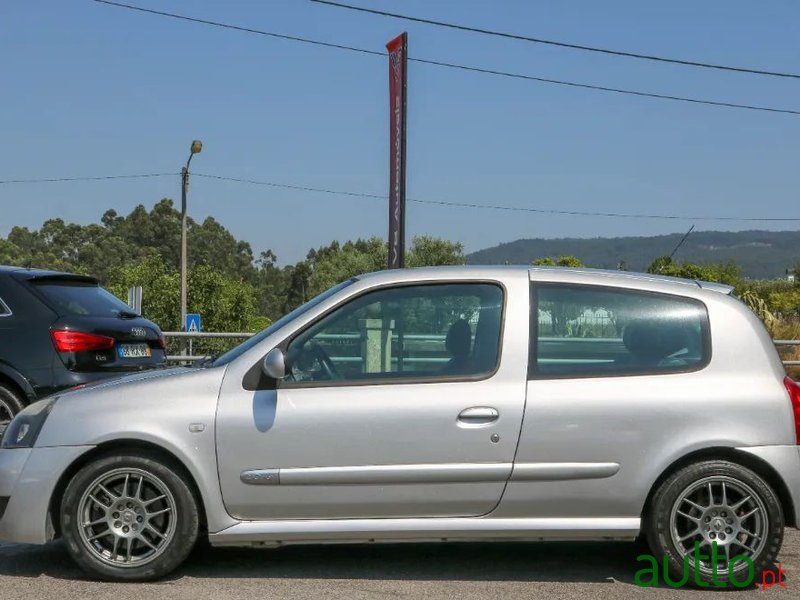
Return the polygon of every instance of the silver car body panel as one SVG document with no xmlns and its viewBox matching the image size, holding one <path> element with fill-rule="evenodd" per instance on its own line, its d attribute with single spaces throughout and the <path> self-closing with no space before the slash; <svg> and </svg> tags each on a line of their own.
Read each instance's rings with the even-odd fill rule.
<svg viewBox="0 0 800 600">
<path fill-rule="evenodd" d="M 383 272 L 364 276 L 274 332 L 224 367 L 178 369 L 134 375 L 60 395 L 33 450 L 0 450 L 0 496 L 11 497 L 0 521 L 0 539 L 41 544 L 53 535 L 47 519 L 51 497 L 65 471 L 100 446 L 111 449 L 130 442 L 149 444 L 169 452 L 184 465 L 202 496 L 212 544 L 232 544 L 469 539 L 630 539 L 638 533 L 644 502 L 654 482 L 675 462 L 696 451 L 735 450 L 769 465 L 781 478 L 788 494 L 784 508 L 800 516 L 800 458 L 780 360 L 762 323 L 723 286 L 646 275 L 573 269 L 501 267 L 450 267 Z M 494 376 L 478 381 L 323 387 L 246 391 L 242 377 L 280 342 L 334 306 L 363 291 L 389 285 L 444 281 L 497 281 L 507 290 L 500 366 Z M 660 292 L 698 299 L 708 307 L 712 346 L 710 364 L 694 373 L 528 380 L 529 282 L 571 283 Z M 468 408 L 498 410 L 498 420 L 477 426 L 458 423 L 458 414 Z"/>
<path fill-rule="evenodd" d="M 533 514 L 539 517 L 606 517 L 640 514 L 653 483 L 672 463 L 693 452 L 714 447 L 729 448 L 793 443 L 795 434 L 790 404 L 783 384 L 784 370 L 770 338 L 758 318 L 739 301 L 716 290 L 709 290 L 689 281 L 667 282 L 660 279 L 575 270 L 531 269 L 531 282 L 584 284 L 676 294 L 700 300 L 708 307 L 713 354 L 707 368 L 691 373 L 564 379 L 533 379 L 528 382 L 527 407 L 516 461 L 579 462 L 591 460 L 620 463 L 620 471 L 610 479 L 526 483 L 511 481 L 495 514 L 504 518 Z"/>
<path fill-rule="evenodd" d="M 244 471 L 240 476 L 241 482 L 253 485 L 355 485 L 429 483 L 458 483 L 496 481 L 553 481 L 612 477 L 619 469 L 620 465 L 615 463 L 510 463 L 456 463 L 452 464 L 380 465 L 331 467 L 283 468 Z"/>
<path fill-rule="evenodd" d="M 792 507 L 784 506 L 784 512 L 793 507 L 793 513 L 796 517 L 800 515 L 800 481 L 800 446 L 794 444 L 785 446 L 773 445 L 758 447 L 746 447 L 738 448 L 739 451 L 757 458 L 772 467 L 784 483 L 789 494 Z"/>
<path fill-rule="evenodd" d="M 87 451 L 91 450 L 91 446 L 69 446 L 62 447 L 0 450 L 0 495 L 10 496 L 9 501 L 0 523 L 0 539 L 21 543 L 42 544 L 52 539 L 53 534 L 52 525 L 49 518 L 49 505 L 53 492 L 62 473 L 76 460 Z"/>
<path fill-rule="evenodd" d="M 511 471 L 524 410 L 528 347 L 526 335 L 503 335 L 499 369 L 485 380 L 412 383 L 379 383 L 372 385 L 345 385 L 254 391 L 242 389 L 243 377 L 270 349 L 331 308 L 372 289 L 399 282 L 395 274 L 365 276 L 282 329 L 228 367 L 222 388 L 217 419 L 218 454 L 221 486 L 229 513 L 244 520 L 479 516 L 491 512 L 499 501 Z M 495 282 L 505 288 L 504 325 L 505 331 L 527 331 L 529 316 L 527 271 L 483 269 L 465 274 L 457 270 L 444 277 L 438 270 L 410 270 L 399 277 L 401 283 L 437 283 L 443 281 L 472 281 Z M 242 471 L 279 469 L 279 484 L 267 487 L 242 483 Z M 458 421 L 465 409 L 495 408 L 497 419 L 480 425 Z"/>
<path fill-rule="evenodd" d="M 598 519 L 588 518 L 563 519 L 521 518 L 484 518 L 429 518 L 373 519 L 287 520 L 260 522 L 246 522 L 209 536 L 212 545 L 219 546 L 308 544 L 329 542 L 342 543 L 425 541 L 480 541 L 484 540 L 507 541 L 541 540 L 556 541 L 581 540 L 633 540 L 640 530 L 640 519 L 635 517 Z"/>
<path fill-rule="evenodd" d="M 97 384 L 78 391 L 62 394 L 54 405 L 37 442 L 37 446 L 118 445 L 123 441 L 149 444 L 164 449 L 181 462 L 197 484 L 205 507 L 210 531 L 222 529 L 236 522 L 224 510 L 216 468 L 216 449 L 214 423 L 220 386 L 225 367 L 204 369 L 182 368 L 145 372 Z M 199 424 L 206 425 L 201 431 Z"/>
</svg>

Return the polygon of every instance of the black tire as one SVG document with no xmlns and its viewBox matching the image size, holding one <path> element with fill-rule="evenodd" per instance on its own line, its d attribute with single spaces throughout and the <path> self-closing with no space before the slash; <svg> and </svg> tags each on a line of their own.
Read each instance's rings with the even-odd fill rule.
<svg viewBox="0 0 800 600">
<path fill-rule="evenodd" d="M 747 495 L 754 494 L 753 503 L 758 503 L 765 517 L 762 521 L 764 543 L 758 551 L 749 557 L 753 565 L 754 577 L 753 582 L 757 582 L 762 572 L 773 567 L 782 544 L 784 531 L 784 519 L 781 504 L 776 494 L 767 482 L 750 469 L 726 460 L 712 460 L 692 464 L 678 471 L 663 482 L 654 495 L 650 504 L 645 525 L 646 534 L 650 548 L 661 570 L 667 557 L 669 574 L 673 582 L 680 581 L 685 572 L 683 559 L 685 552 L 677 547 L 672 534 L 672 512 L 682 495 L 702 482 L 711 481 L 727 481 L 728 490 L 737 485 L 742 486 Z M 738 572 L 731 583 L 727 569 L 718 564 L 715 582 L 711 573 L 691 567 L 687 586 L 707 588 L 741 587 L 747 577 L 744 571 Z M 707 525 L 705 516 L 711 513 L 701 511 L 698 506 L 694 515 L 698 517 L 699 542 L 707 536 L 719 536 L 716 540 L 722 540 L 727 529 L 720 530 L 722 535 L 713 533 L 714 518 Z M 731 515 L 721 512 L 717 514 L 736 519 L 734 534 L 739 531 L 739 519 L 747 509 L 743 508 Z M 729 552 L 739 547 L 736 536 L 727 535 L 727 544 L 734 540 Z M 725 501 L 712 491 L 709 505 Z M 742 541 L 749 542 L 749 538 L 742 532 Z M 712 528 L 710 533 L 703 533 L 707 526 Z M 711 552 L 707 545 L 702 552 Z M 717 541 L 720 546 L 724 550 L 723 542 Z M 719 521 L 720 526 L 724 527 L 724 521 Z M 688 540 L 693 544 L 697 538 Z M 696 583 L 696 576 L 702 583 Z M 688 505 L 682 504 L 684 511 Z"/>
<path fill-rule="evenodd" d="M 200 518 L 197 500 L 187 479 L 179 467 L 155 454 L 129 451 L 123 454 L 103 456 L 83 467 L 73 478 L 68 485 L 61 502 L 61 528 L 70 555 L 85 572 L 92 577 L 100 580 L 125 582 L 148 581 L 163 577 L 182 564 L 194 548 L 198 537 Z M 174 503 L 174 510 L 167 512 L 175 519 L 170 524 L 170 536 L 163 544 L 153 537 L 148 538 L 162 548 L 158 555 L 141 565 L 127 564 L 122 557 L 113 564 L 102 558 L 81 533 L 82 513 L 81 502 L 102 477 L 127 470 L 141 473 L 153 478 L 167 489 Z M 141 541 L 136 541 L 134 546 L 150 552 Z M 114 510 L 114 499 L 106 513 Z M 142 526 L 141 535 L 146 532 Z"/>
<path fill-rule="evenodd" d="M 9 421 L 24 408 L 24 405 L 21 398 L 15 390 L 5 385 L 0 385 L 0 425 Z"/>
</svg>

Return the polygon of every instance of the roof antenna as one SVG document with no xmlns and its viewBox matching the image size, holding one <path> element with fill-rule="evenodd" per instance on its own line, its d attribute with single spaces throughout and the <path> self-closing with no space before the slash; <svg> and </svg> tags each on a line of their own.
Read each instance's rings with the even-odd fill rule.
<svg viewBox="0 0 800 600">
<path fill-rule="evenodd" d="M 670 254 L 668 258 L 670 263 L 673 257 L 686 240 L 695 227 L 694 223 L 687 232 L 686 232 Z M 658 272 L 662 271 L 665 264 L 663 264 L 658 268 Z"/>
<path fill-rule="evenodd" d="M 669 256 L 670 260 L 672 259 L 678 250 L 683 244 L 695 227 L 694 223 L 690 228 L 684 235 Z"/>
</svg>

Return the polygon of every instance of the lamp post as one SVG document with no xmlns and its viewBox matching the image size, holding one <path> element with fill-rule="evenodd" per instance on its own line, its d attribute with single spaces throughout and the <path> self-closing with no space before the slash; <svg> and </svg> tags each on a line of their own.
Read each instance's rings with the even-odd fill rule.
<svg viewBox="0 0 800 600">
<path fill-rule="evenodd" d="M 182 192 L 181 211 L 181 321 L 180 326 L 182 331 L 185 331 L 185 327 L 187 310 L 187 198 L 189 179 L 189 167 L 193 156 L 202 151 L 202 142 L 199 140 L 193 140 L 190 149 L 190 154 L 185 166 L 181 171 Z"/>
</svg>

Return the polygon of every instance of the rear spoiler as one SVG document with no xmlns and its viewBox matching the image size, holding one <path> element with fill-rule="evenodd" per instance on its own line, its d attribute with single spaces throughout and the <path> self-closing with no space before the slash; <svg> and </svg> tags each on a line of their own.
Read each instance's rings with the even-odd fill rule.
<svg viewBox="0 0 800 600">
<path fill-rule="evenodd" d="M 726 284 L 711 282 L 696 280 L 697 284 L 700 288 L 718 292 L 727 295 L 731 295 L 734 290 L 734 287 Z"/>
<path fill-rule="evenodd" d="M 63 273 L 46 273 L 44 274 L 36 274 L 24 278 L 28 281 L 35 283 L 73 283 L 95 285 L 99 285 L 99 280 L 93 277 L 86 275 L 82 275 Z"/>
</svg>

